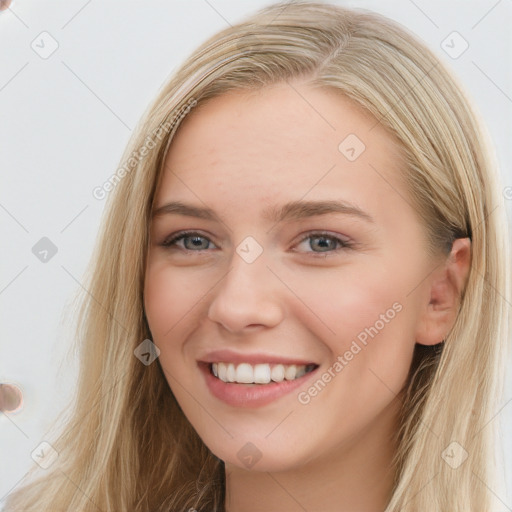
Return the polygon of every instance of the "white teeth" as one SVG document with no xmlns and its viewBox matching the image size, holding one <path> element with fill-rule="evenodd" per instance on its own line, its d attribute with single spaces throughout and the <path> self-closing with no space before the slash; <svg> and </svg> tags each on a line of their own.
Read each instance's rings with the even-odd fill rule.
<svg viewBox="0 0 512 512">
<path fill-rule="evenodd" d="M 267 364 L 260 364 L 252 365 L 247 363 L 243 363 L 236 365 L 232 363 L 217 362 L 212 364 L 212 372 L 214 376 L 225 382 L 233 382 L 250 384 L 254 383 L 259 384 L 267 384 L 271 382 L 281 382 L 284 380 L 293 380 L 301 377 L 313 369 L 312 365 L 289 365 L 277 364 L 273 365 Z"/>
<path fill-rule="evenodd" d="M 254 366 L 254 383 L 265 384 L 271 382 L 271 370 L 269 364 L 258 364 Z"/>
<path fill-rule="evenodd" d="M 296 365 L 289 365 L 291 366 L 287 366 L 285 370 L 285 379 L 287 380 L 291 380 L 295 379 L 297 371 L 297 369 Z"/>
<path fill-rule="evenodd" d="M 246 363 L 242 363 L 237 366 L 236 372 L 236 376 L 235 381 L 239 383 L 253 383 L 254 381 L 253 369 L 251 365 Z"/>
<path fill-rule="evenodd" d="M 285 370 L 283 364 L 274 365 L 271 371 L 271 379 L 276 382 L 281 382 L 284 380 L 285 374 Z"/>
<path fill-rule="evenodd" d="M 228 382 L 234 382 L 236 379 L 236 372 L 235 367 L 233 363 L 230 363 L 227 367 L 226 377 Z"/>
<path fill-rule="evenodd" d="M 225 382 L 227 382 L 227 365 L 222 363 L 218 363 L 218 378 Z"/>
<path fill-rule="evenodd" d="M 298 366 L 296 372 L 295 378 L 299 378 L 306 374 L 306 367 L 304 366 Z"/>
</svg>

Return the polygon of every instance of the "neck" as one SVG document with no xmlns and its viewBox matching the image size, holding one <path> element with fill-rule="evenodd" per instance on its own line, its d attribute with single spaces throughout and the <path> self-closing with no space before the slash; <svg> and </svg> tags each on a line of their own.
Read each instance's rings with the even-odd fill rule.
<svg viewBox="0 0 512 512">
<path fill-rule="evenodd" d="M 226 463 L 226 512 L 271 512 L 275 511 L 302 512 L 383 512 L 391 497 L 394 479 L 394 472 L 391 465 L 396 448 L 395 440 L 397 404 L 393 404 L 369 426 L 358 433 L 354 438 L 326 454 L 313 458 L 301 466 L 278 472 L 261 472 L 248 470 Z"/>
</svg>

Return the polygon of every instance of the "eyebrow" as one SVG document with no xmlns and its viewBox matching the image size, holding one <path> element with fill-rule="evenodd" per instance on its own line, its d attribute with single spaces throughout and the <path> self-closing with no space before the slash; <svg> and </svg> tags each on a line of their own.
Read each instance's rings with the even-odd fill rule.
<svg viewBox="0 0 512 512">
<path fill-rule="evenodd" d="M 376 223 L 372 216 L 357 206 L 345 201 L 323 200 L 325 201 L 304 201 L 300 200 L 287 203 L 281 206 L 271 206 L 262 211 L 262 219 L 273 222 L 279 222 L 287 220 L 297 220 L 315 216 L 337 213 L 360 218 L 370 223 Z M 222 222 L 220 218 L 212 209 L 205 207 L 200 207 L 178 201 L 171 201 L 155 209 L 152 214 L 152 218 L 166 215 L 175 214 Z"/>
</svg>

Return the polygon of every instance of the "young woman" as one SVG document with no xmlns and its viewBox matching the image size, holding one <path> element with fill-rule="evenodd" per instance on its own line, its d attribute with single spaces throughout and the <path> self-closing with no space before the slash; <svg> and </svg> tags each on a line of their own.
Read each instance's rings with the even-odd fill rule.
<svg viewBox="0 0 512 512">
<path fill-rule="evenodd" d="M 105 221 L 92 263 L 77 332 L 83 352 L 75 407 L 65 428 L 50 443 L 58 458 L 7 499 L 7 511 L 196 511 L 481 512 L 491 510 L 492 464 L 496 406 L 501 391 L 508 332 L 508 240 L 496 166 L 485 142 L 485 134 L 458 83 L 425 45 L 396 23 L 374 13 L 320 3 L 296 2 L 269 6 L 247 20 L 216 34 L 195 51 L 162 89 L 129 144 L 111 189 Z"/>
</svg>

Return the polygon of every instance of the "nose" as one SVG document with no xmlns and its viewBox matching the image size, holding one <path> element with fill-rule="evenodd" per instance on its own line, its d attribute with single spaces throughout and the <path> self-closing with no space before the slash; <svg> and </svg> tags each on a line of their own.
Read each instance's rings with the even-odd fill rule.
<svg viewBox="0 0 512 512">
<path fill-rule="evenodd" d="M 231 333 L 240 334 L 247 330 L 276 326 L 281 322 L 284 316 L 283 302 L 279 300 L 283 291 L 283 285 L 280 281 L 267 266 L 263 255 L 250 264 L 236 253 L 234 253 L 229 271 L 213 290 L 214 295 L 208 310 L 208 318 L 218 324 Z"/>
</svg>

